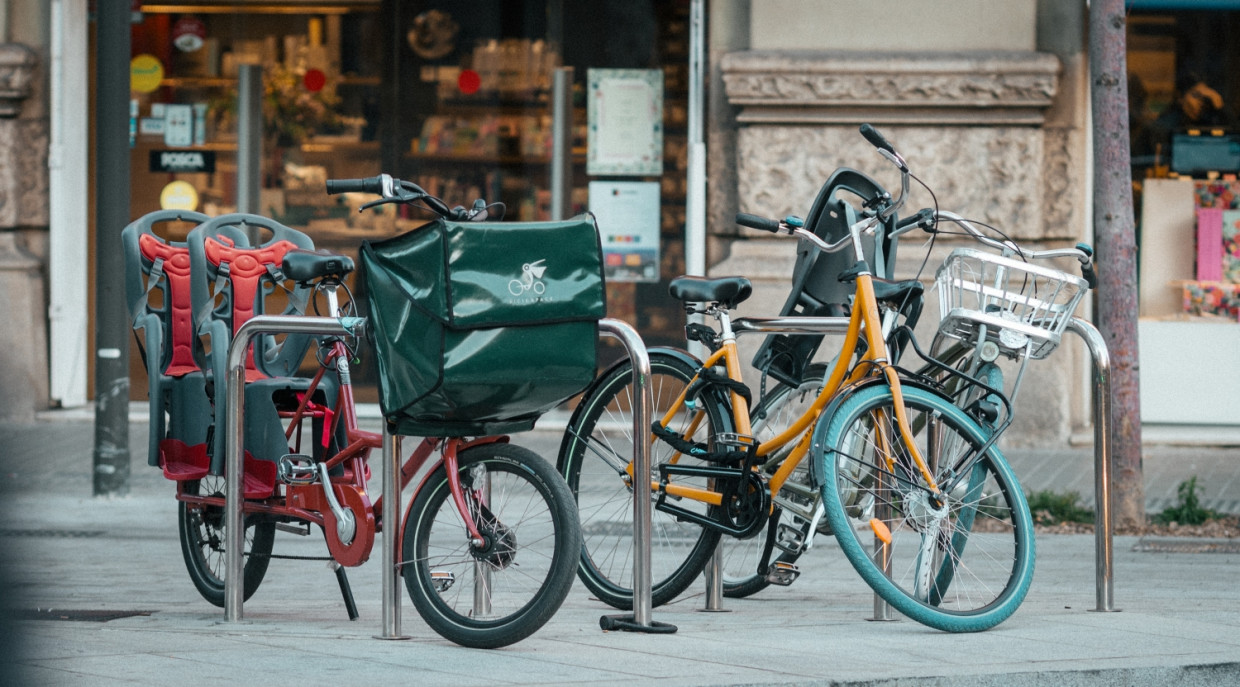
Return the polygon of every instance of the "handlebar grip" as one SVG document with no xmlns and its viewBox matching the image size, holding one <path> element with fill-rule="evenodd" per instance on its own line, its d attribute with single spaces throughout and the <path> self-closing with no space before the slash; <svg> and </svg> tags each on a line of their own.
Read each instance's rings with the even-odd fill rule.
<svg viewBox="0 0 1240 687">
<path fill-rule="evenodd" d="M 380 175 L 374 177 L 355 179 L 330 179 L 326 181 L 326 190 L 327 194 L 331 195 L 350 192 L 358 192 L 378 194 L 382 194 L 382 180 Z"/>
<path fill-rule="evenodd" d="M 1096 289 L 1098 284 L 1098 280 L 1094 264 L 1091 259 L 1094 255 L 1094 250 L 1089 244 L 1083 242 L 1076 244 L 1076 248 L 1082 252 L 1087 258 L 1080 260 L 1082 276 L 1085 278 L 1090 289 Z"/>
<path fill-rule="evenodd" d="M 1085 279 L 1090 289 L 1096 289 L 1098 285 L 1098 278 L 1092 262 L 1088 264 L 1083 264 L 1081 269 L 1082 275 Z"/>
<path fill-rule="evenodd" d="M 738 213 L 736 216 L 736 222 L 740 225 L 756 229 L 777 233 L 780 229 L 780 221 L 746 213 Z"/>
<path fill-rule="evenodd" d="M 912 215 L 905 217 L 897 222 L 895 233 L 902 233 L 906 230 L 910 229 L 914 226 L 921 226 L 925 232 L 933 233 L 934 229 L 934 210 L 930 208 L 925 208 Z"/>
<path fill-rule="evenodd" d="M 879 149 L 895 154 L 895 149 L 871 124 L 865 123 L 860 126 L 860 133 L 874 146 Z"/>
</svg>

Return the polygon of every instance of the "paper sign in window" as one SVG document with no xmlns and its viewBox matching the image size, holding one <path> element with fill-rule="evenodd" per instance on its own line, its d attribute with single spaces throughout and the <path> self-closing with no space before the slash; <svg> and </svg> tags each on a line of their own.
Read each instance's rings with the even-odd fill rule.
<svg viewBox="0 0 1240 687">
<path fill-rule="evenodd" d="M 594 175 L 649 176 L 662 174 L 663 120 L 663 76 L 660 70 L 590 69 L 587 73 L 589 95 L 587 107 L 588 128 L 587 174 Z"/>
</svg>

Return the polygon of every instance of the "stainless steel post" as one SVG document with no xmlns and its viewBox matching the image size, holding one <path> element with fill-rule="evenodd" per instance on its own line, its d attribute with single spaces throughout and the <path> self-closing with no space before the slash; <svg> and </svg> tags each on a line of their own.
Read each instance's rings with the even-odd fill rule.
<svg viewBox="0 0 1240 687">
<path fill-rule="evenodd" d="M 721 540 L 715 550 L 704 571 L 706 586 L 705 604 L 702 610 L 706 612 L 724 612 L 728 610 L 723 607 L 722 563 L 723 547 L 723 540 Z"/>
<path fill-rule="evenodd" d="M 891 546 L 883 541 L 875 531 L 874 542 L 875 557 L 880 563 L 884 574 L 890 577 L 892 567 Z M 888 603 L 876 593 L 873 596 L 873 615 L 869 620 L 878 621 L 889 621 L 894 620 Z M 875 516 L 885 525 L 891 525 L 892 515 L 890 506 L 880 501 L 876 508 Z M 882 473 L 876 473 L 876 490 L 881 493 L 884 487 Z"/>
<path fill-rule="evenodd" d="M 1069 321 L 1067 329 L 1077 334 L 1086 342 L 1093 360 L 1094 385 L 1093 389 L 1095 460 L 1095 533 L 1096 597 L 1096 611 L 1114 612 L 1113 585 L 1113 550 L 1111 508 L 1111 407 L 1110 356 L 1105 340 L 1097 328 L 1090 323 L 1075 317 Z"/>
<path fill-rule="evenodd" d="M 259 213 L 260 209 L 262 130 L 263 74 L 261 65 L 253 64 L 239 65 L 238 101 L 237 206 L 238 212 Z"/>
<path fill-rule="evenodd" d="M 475 618 L 489 618 L 492 613 L 492 567 L 489 562 L 481 560 L 475 560 L 474 566 L 475 570 L 473 594 L 474 598 L 473 613 Z M 491 478 L 482 464 L 477 464 L 473 469 L 482 473 L 479 479 L 477 471 L 471 477 L 471 487 L 481 493 L 482 504 L 491 508 Z"/>
<path fill-rule="evenodd" d="M 633 621 L 636 626 L 652 627 L 652 580 L 650 550 L 652 533 L 651 516 L 651 495 L 648 485 L 651 468 L 650 442 L 644 439 L 650 435 L 650 419 L 653 402 L 652 392 L 648 384 L 651 372 L 649 354 L 641 338 L 633 328 L 623 321 L 609 318 L 599 321 L 600 332 L 620 340 L 629 355 L 634 372 L 634 404 L 632 415 L 634 437 L 633 540 L 634 549 L 633 564 Z"/>
<path fill-rule="evenodd" d="M 553 140 L 551 164 L 551 220 L 561 220 L 571 216 L 572 173 L 573 168 L 572 151 L 572 93 L 573 67 L 561 67 L 553 71 L 552 116 L 552 136 Z"/>
<path fill-rule="evenodd" d="M 388 423 L 383 422 L 382 501 L 382 562 L 382 605 L 383 629 L 379 639 L 410 639 L 401 633 L 401 596 L 399 567 L 401 553 L 398 547 L 401 490 L 400 477 L 401 435 L 392 435 Z"/>
<path fill-rule="evenodd" d="M 228 348 L 226 376 L 225 450 L 225 506 L 224 510 L 225 542 L 225 621 L 239 621 L 243 618 L 244 570 L 243 480 L 244 426 L 243 422 L 246 352 L 253 337 L 261 333 L 350 334 L 358 331 L 365 320 L 357 318 L 339 318 L 281 315 L 258 315 L 246 322 L 235 334 Z"/>
</svg>

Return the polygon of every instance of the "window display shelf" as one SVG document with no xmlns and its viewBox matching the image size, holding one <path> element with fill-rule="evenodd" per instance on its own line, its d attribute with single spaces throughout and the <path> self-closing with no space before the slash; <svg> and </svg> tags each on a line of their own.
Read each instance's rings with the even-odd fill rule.
<svg viewBox="0 0 1240 687">
<path fill-rule="evenodd" d="M 371 0 L 341 0 L 331 3 L 300 2 L 296 0 L 276 1 L 241 1 L 227 3 L 211 2 L 190 2 L 154 4 L 148 3 L 142 5 L 141 12 L 151 14 L 174 14 L 189 13 L 212 14 L 309 14 L 340 15 L 355 12 L 373 12 L 379 10 L 381 3 Z"/>
</svg>

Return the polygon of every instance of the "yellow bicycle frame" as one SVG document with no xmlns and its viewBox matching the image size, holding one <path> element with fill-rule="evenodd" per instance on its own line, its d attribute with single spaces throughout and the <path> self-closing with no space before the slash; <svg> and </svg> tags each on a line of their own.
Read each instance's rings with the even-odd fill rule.
<svg viewBox="0 0 1240 687">
<path fill-rule="evenodd" d="M 888 349 L 882 334 L 881 321 L 871 273 L 863 272 L 856 276 L 855 300 L 843 346 L 829 377 L 809 409 L 778 435 L 760 444 L 757 451 L 758 457 L 769 455 L 795 440 L 797 444 L 770 479 L 768 487 L 772 496 L 777 493 L 808 452 L 812 436 L 810 429 L 826 406 L 841 388 L 874 375 L 874 370 L 880 371 L 892 392 L 895 415 L 902 439 L 931 492 L 937 493 L 939 488 L 917 446 L 905 411 L 901 384 L 895 368 L 889 364 Z M 734 334 L 724 339 L 719 348 L 704 361 L 702 368 L 715 367 L 722 362 L 730 380 L 743 381 Z M 650 486 L 653 491 L 718 506 L 722 504 L 722 494 L 716 491 L 675 484 L 662 485 L 653 479 Z M 732 419 L 738 435 L 749 436 L 752 432 L 746 398 L 731 390 Z M 665 428 L 685 403 L 688 390 L 696 380 L 695 376 L 659 421 Z M 849 364 L 863 335 L 868 346 L 859 363 L 850 368 Z M 684 436 L 692 436 L 703 419 L 704 411 L 698 410 Z M 678 453 L 669 462 L 675 463 L 679 457 Z"/>
</svg>

